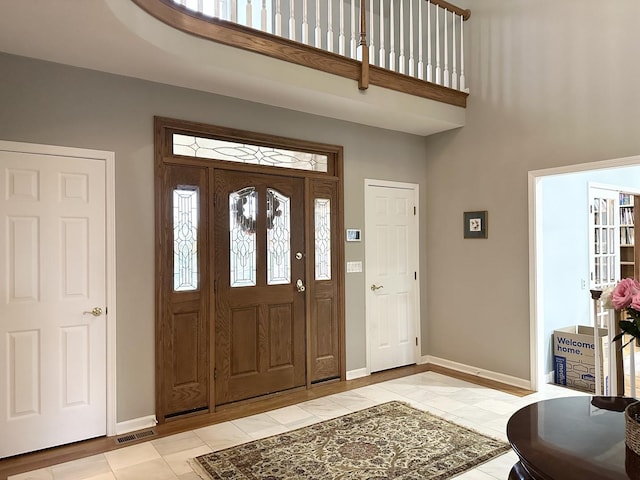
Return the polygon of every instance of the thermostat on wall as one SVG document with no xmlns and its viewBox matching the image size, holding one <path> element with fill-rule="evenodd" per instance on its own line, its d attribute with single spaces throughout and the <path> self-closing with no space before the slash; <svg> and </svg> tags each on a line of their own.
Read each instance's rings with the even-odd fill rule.
<svg viewBox="0 0 640 480">
<path fill-rule="evenodd" d="M 349 242 L 359 242 L 361 239 L 361 230 L 359 229 L 347 229 L 346 232 L 346 241 Z"/>
</svg>

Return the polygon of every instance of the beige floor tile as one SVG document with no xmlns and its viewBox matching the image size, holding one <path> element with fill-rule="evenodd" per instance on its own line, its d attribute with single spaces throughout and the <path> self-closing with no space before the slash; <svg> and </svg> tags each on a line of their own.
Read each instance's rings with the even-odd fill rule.
<svg viewBox="0 0 640 480">
<path fill-rule="evenodd" d="M 196 435 L 193 431 L 178 434 L 152 441 L 152 444 L 161 456 L 169 455 L 180 451 L 189 450 L 200 447 L 205 446 L 205 444 L 201 438 Z"/>
<path fill-rule="evenodd" d="M 159 459 L 162 457 L 160 455 L 150 442 L 144 443 L 105 453 L 108 462 L 114 472 L 137 464 Z"/>
<path fill-rule="evenodd" d="M 234 424 L 230 422 L 226 422 L 198 429 L 194 431 L 213 451 L 216 451 L 253 440 L 249 435 Z"/>
<path fill-rule="evenodd" d="M 65 463 L 52 467 L 54 480 L 81 480 L 96 477 L 99 475 L 111 473 L 111 469 L 104 454 L 100 454 Z"/>
<path fill-rule="evenodd" d="M 195 448 L 174 453 L 163 457 L 174 473 L 179 476 L 187 473 L 192 472 L 192 468 L 189 466 L 188 461 L 198 456 L 212 452 L 211 448 L 204 444 L 202 446 Z"/>
<path fill-rule="evenodd" d="M 176 480 L 178 478 L 168 465 L 162 458 L 158 458 L 158 459 L 147 461 L 126 467 L 115 471 L 116 480 Z"/>
<path fill-rule="evenodd" d="M 46 468 L 11 476 L 8 477 L 8 480 L 54 480 L 53 474 L 50 468 Z"/>
</svg>

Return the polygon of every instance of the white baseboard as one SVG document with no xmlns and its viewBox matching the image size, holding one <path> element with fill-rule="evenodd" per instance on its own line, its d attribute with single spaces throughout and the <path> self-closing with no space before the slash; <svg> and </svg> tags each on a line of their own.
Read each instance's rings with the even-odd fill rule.
<svg viewBox="0 0 640 480">
<path fill-rule="evenodd" d="M 495 381 L 516 387 L 531 390 L 531 381 L 475 367 L 444 359 L 431 356 L 422 356 L 420 363 L 423 364 L 431 364 L 440 366 L 463 373 L 473 375 L 478 377 Z"/>
<path fill-rule="evenodd" d="M 117 423 L 116 426 L 116 435 L 119 435 L 156 426 L 157 422 L 155 415 L 148 415 L 150 416 L 141 417 Z"/>
<path fill-rule="evenodd" d="M 366 368 L 362 368 L 358 369 L 349 371 L 346 372 L 346 380 L 350 380 L 363 377 L 369 375 Z"/>
</svg>

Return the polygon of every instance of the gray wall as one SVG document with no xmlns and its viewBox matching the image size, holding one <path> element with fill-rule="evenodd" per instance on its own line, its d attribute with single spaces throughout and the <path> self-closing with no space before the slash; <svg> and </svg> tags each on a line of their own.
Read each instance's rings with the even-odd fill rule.
<svg viewBox="0 0 640 480">
<path fill-rule="evenodd" d="M 118 421 L 154 414 L 154 282 L 153 115 L 159 115 L 344 146 L 345 168 L 345 225 L 362 228 L 364 185 L 364 177 L 419 183 L 421 192 L 426 188 L 425 163 L 425 140 L 421 137 L 387 131 L 174 87 L 18 57 L 0 54 L 0 139 L 114 151 L 116 158 L 117 298 L 117 389 Z M 364 274 L 348 274 L 346 289 L 347 371 L 365 367 L 364 292 Z M 364 244 L 346 249 L 346 260 L 364 260 Z M 424 239 L 426 221 L 424 214 L 421 219 Z"/>
<path fill-rule="evenodd" d="M 423 318 L 427 351 L 432 355 L 525 379 L 530 377 L 529 352 L 530 348 L 527 171 L 622 157 L 640 154 L 640 90 L 634 87 L 634 79 L 640 78 L 640 64 L 636 50 L 640 37 L 637 26 L 640 4 L 637 0 L 616 0 L 604 3 L 594 0 L 482 0 L 460 0 L 455 3 L 472 10 L 471 20 L 465 23 L 467 83 L 470 87 L 466 127 L 427 138 L 427 187 L 426 191 L 428 279 L 424 293 L 429 300 Z M 462 211 L 489 210 L 489 238 L 485 240 L 462 240 Z"/>
</svg>

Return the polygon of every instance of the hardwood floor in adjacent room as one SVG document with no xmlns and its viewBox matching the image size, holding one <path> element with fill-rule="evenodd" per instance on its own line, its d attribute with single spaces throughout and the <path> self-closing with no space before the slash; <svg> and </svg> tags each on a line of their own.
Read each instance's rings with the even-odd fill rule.
<svg viewBox="0 0 640 480">
<path fill-rule="evenodd" d="M 415 365 L 387 371 L 344 382 L 336 382 L 275 396 L 261 402 L 247 402 L 209 414 L 197 416 L 157 426 L 155 435 L 118 446 L 113 438 L 100 438 L 0 460 L 0 479 L 21 480 L 118 480 L 138 478 L 160 478 L 193 480 L 197 478 L 187 463 L 188 458 L 255 439 L 293 429 L 391 400 L 400 400 L 506 441 L 505 428 L 509 416 L 524 405 L 543 398 L 580 393 L 559 387 L 547 386 L 536 393 L 430 365 Z M 458 478 L 465 480 L 505 478 L 516 457 L 510 453 L 481 466 Z"/>
</svg>

